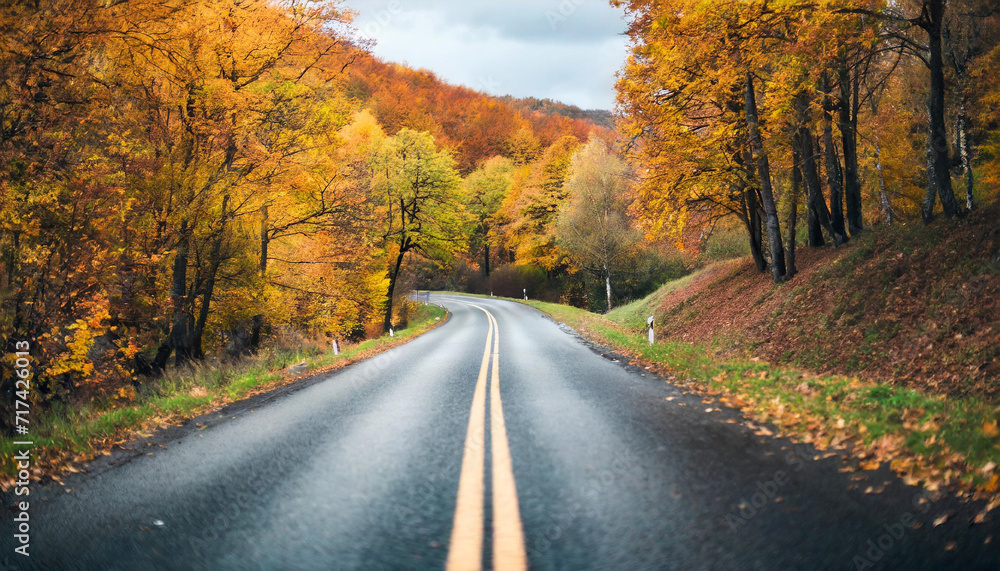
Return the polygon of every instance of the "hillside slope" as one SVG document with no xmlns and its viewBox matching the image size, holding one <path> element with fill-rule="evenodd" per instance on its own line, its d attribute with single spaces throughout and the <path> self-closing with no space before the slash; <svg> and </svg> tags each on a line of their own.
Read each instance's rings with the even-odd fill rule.
<svg viewBox="0 0 1000 571">
<path fill-rule="evenodd" d="M 801 249 L 798 260 L 799 274 L 786 284 L 776 285 L 757 272 L 749 258 L 715 263 L 686 278 L 668 284 L 644 300 L 612 312 L 611 317 L 640 329 L 647 315 L 654 314 L 660 336 L 707 346 L 722 354 L 755 357 L 776 364 L 790 364 L 820 373 L 840 373 L 935 393 L 996 399 L 1000 390 L 1000 206 L 993 204 L 956 223 L 942 219 L 927 227 L 914 224 L 869 232 L 839 248 Z"/>
<path fill-rule="evenodd" d="M 539 156 L 544 149 L 568 134 L 584 142 L 593 133 L 606 133 L 613 126 L 609 114 L 597 111 L 589 112 L 553 101 L 517 100 L 507 97 L 494 97 L 463 86 L 449 84 L 427 70 L 416 70 L 401 64 L 382 61 L 368 53 L 352 52 L 344 80 L 346 96 L 371 110 L 386 131 L 393 134 L 403 127 L 431 132 L 438 143 L 453 151 L 461 173 L 468 173 L 483 161 L 497 155 L 511 156 L 519 154 L 530 162 Z"/>
</svg>

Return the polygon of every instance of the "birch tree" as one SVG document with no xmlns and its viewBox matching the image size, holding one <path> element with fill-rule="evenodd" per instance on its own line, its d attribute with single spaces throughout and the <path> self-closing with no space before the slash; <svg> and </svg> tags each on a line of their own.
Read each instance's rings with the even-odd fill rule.
<svg viewBox="0 0 1000 571">
<path fill-rule="evenodd" d="M 638 233 L 632 229 L 627 213 L 629 202 L 627 197 L 628 169 L 624 162 L 599 139 L 592 139 L 573 156 L 567 183 L 569 197 L 560 210 L 557 231 L 560 245 L 567 251 L 576 265 L 604 282 L 607 310 L 613 307 L 612 273 L 634 251 L 639 240 Z"/>
</svg>

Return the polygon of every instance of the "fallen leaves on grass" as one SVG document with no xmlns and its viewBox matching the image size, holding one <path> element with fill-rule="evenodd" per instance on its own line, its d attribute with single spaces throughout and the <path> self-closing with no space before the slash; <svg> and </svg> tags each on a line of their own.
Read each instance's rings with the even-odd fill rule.
<svg viewBox="0 0 1000 571">
<path fill-rule="evenodd" d="M 998 427 L 998 421 L 995 419 L 991 421 L 984 422 L 983 427 L 983 432 L 986 437 L 991 438 L 995 438 L 1000 435 L 1000 427 Z"/>
<path fill-rule="evenodd" d="M 1000 475 L 993 474 L 984 486 L 984 491 L 991 493 L 997 492 L 1000 487 Z"/>
</svg>

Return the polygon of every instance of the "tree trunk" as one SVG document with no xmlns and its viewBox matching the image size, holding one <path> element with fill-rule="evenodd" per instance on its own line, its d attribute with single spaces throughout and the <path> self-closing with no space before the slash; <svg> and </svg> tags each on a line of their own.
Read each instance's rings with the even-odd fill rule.
<svg viewBox="0 0 1000 571">
<path fill-rule="evenodd" d="M 937 180 L 934 173 L 935 169 L 935 154 L 932 147 L 929 142 L 934 137 L 930 132 L 928 135 L 928 144 L 925 150 L 925 156 L 927 176 L 927 183 L 925 189 L 925 196 L 922 205 L 922 219 L 925 224 L 932 222 L 934 218 L 934 206 L 938 195 L 937 188 Z"/>
<path fill-rule="evenodd" d="M 767 264 L 763 250 L 762 224 L 760 204 L 757 189 L 742 182 L 732 184 L 737 185 L 732 191 L 740 197 L 740 204 L 741 210 L 740 217 L 748 233 L 750 249 L 757 271 L 762 273 L 767 270 Z M 755 175 L 751 153 L 744 149 L 733 154 L 733 159 L 735 163 L 741 166 L 746 173 L 745 180 L 753 180 Z M 740 101 L 736 100 L 734 112 L 740 109 Z"/>
<path fill-rule="evenodd" d="M 748 232 L 750 240 L 750 247 L 751 253 L 758 271 L 764 273 L 767 269 L 767 263 L 764 256 L 763 247 L 762 224 L 761 213 L 756 189 L 752 187 L 746 187 L 743 192 L 744 223 Z"/>
<path fill-rule="evenodd" d="M 822 132 L 827 180 L 830 192 L 831 225 L 834 232 L 840 234 L 847 241 L 847 234 L 845 223 L 843 207 L 844 201 L 842 181 L 843 175 L 833 137 L 832 120 L 830 112 L 832 101 L 827 86 L 827 81 L 824 74 L 824 87 L 827 91 L 823 101 L 823 128 Z"/>
<path fill-rule="evenodd" d="M 263 324 L 263 320 L 264 316 L 261 314 L 257 314 L 252 317 L 251 324 L 251 334 L 248 341 L 249 352 L 256 353 L 259 347 Z"/>
<path fill-rule="evenodd" d="M 823 246 L 825 243 L 822 232 L 824 228 L 838 247 L 843 241 L 843 236 L 836 232 L 832 226 L 830 213 L 824 198 L 815 155 L 816 147 L 811 131 L 807 125 L 803 124 L 799 127 L 797 135 L 798 150 L 801 158 L 801 168 L 807 191 L 807 202 L 809 213 L 809 245 L 815 247 Z"/>
<path fill-rule="evenodd" d="M 974 195 L 974 175 L 972 170 L 971 161 L 972 149 L 968 134 L 968 127 L 969 121 L 966 110 L 966 103 L 961 104 L 959 116 L 957 122 L 957 130 L 960 156 L 965 178 L 966 194 L 966 208 L 970 211 L 974 210 L 976 206 Z"/>
<path fill-rule="evenodd" d="M 799 166 L 799 157 L 797 152 L 793 149 L 792 185 L 790 199 L 790 207 L 788 229 L 787 264 L 787 272 L 789 279 L 797 273 L 796 260 L 796 242 L 798 199 L 801 192 L 802 184 L 802 177 L 801 170 Z"/>
<path fill-rule="evenodd" d="M 386 309 L 384 318 L 383 331 L 388 332 L 392 326 L 392 317 L 394 297 L 394 291 L 403 260 L 408 250 L 407 248 L 408 238 L 401 246 L 394 265 L 389 277 L 390 279 L 387 293 L 386 304 Z"/>
<path fill-rule="evenodd" d="M 174 334 L 174 352 L 175 366 L 180 366 L 190 361 L 195 358 L 195 354 L 193 341 L 194 329 L 194 316 L 189 312 L 185 312 L 180 315 L 175 323 L 173 334 Z"/>
<path fill-rule="evenodd" d="M 259 269 L 261 278 L 265 278 L 268 260 L 269 238 L 269 217 L 267 204 L 261 206 L 261 220 L 259 236 L 260 242 L 260 248 Z"/>
<path fill-rule="evenodd" d="M 184 219 L 181 224 L 179 232 L 179 241 L 173 264 L 170 294 L 172 313 L 171 326 L 166 338 L 159 346 L 153 362 L 153 370 L 162 371 L 166 365 L 171 353 L 175 353 L 175 363 L 179 366 L 191 358 L 190 338 L 191 328 L 191 317 L 187 310 L 185 299 L 187 287 L 187 269 L 189 253 L 189 239 L 188 220 Z"/>
<path fill-rule="evenodd" d="M 841 184 L 842 175 L 836 150 L 834 146 L 831 127 L 828 123 L 824 128 L 823 137 L 824 141 L 827 176 L 827 180 L 830 191 L 831 219 L 831 225 L 833 232 L 841 236 L 843 242 L 847 242 L 847 235 L 843 207 L 844 202 L 843 191 Z"/>
<path fill-rule="evenodd" d="M 876 168 L 878 175 L 880 194 L 880 202 L 882 218 L 885 224 L 889 226 L 893 225 L 894 214 L 888 199 L 886 185 L 880 155 L 881 155 L 880 146 L 876 139 L 875 147 Z"/>
<path fill-rule="evenodd" d="M 815 192 L 812 184 L 807 184 L 807 239 L 809 247 L 821 247 L 825 245 L 822 229 L 817 212 L 816 203 L 814 196 Z"/>
<path fill-rule="evenodd" d="M 3 255 L 5 271 L 0 282 L 0 290 L 6 294 L 9 286 L 17 281 L 15 274 L 17 267 L 18 256 L 20 244 L 20 232 L 16 230 L 8 232 L 11 238 L 9 248 L 4 251 Z M 20 304 L 13 306 L 16 314 Z"/>
<path fill-rule="evenodd" d="M 223 200 L 218 232 L 213 244 L 209 259 L 209 267 L 202 293 L 202 302 L 197 320 L 194 326 L 191 345 L 194 357 L 199 358 L 203 357 L 202 340 L 204 331 L 210 311 L 210 307 L 217 275 L 222 261 L 222 246 L 225 239 L 225 231 L 229 215 L 228 208 L 230 197 L 226 195 Z"/>
<path fill-rule="evenodd" d="M 260 243 L 260 249 L 259 268 L 261 283 L 261 297 L 265 296 L 267 266 L 269 245 L 269 220 L 268 207 L 265 203 L 261 208 L 261 220 L 259 237 Z M 255 353 L 259 347 L 262 329 L 264 320 L 262 314 L 257 314 L 252 317 L 251 330 L 249 342 L 250 351 Z"/>
<path fill-rule="evenodd" d="M 779 220 L 771 182 L 770 168 L 768 156 L 763 147 L 759 124 L 755 91 L 752 72 L 748 72 L 746 75 L 745 98 L 746 117 L 752 150 L 756 163 L 760 185 L 761 201 L 765 214 L 772 260 L 771 268 L 773 280 L 777 283 L 783 283 L 786 279 L 785 258 Z"/>
<path fill-rule="evenodd" d="M 605 263 L 604 271 L 607 307 L 607 311 L 610 312 L 612 308 L 612 293 L 610 277 L 610 271 Z"/>
<path fill-rule="evenodd" d="M 950 218 L 959 218 L 963 211 L 955 198 L 951 182 L 949 148 L 945 123 L 945 87 L 942 45 L 942 26 L 946 4 L 945 0 L 926 0 L 925 5 L 927 16 L 927 24 L 925 28 L 929 37 L 929 49 L 930 89 L 929 102 L 930 130 L 928 144 L 933 168 L 928 170 L 928 176 L 932 177 L 929 181 L 929 192 L 935 190 L 941 201 L 944 214 Z M 933 217 L 933 211 L 927 212 L 927 200 L 925 200 L 924 222 L 929 222 Z M 933 209 L 933 199 L 930 204 Z"/>
<path fill-rule="evenodd" d="M 845 65 L 840 68 L 839 78 L 841 93 L 838 124 L 841 133 L 844 161 L 844 195 L 846 206 L 846 216 L 848 229 L 852 237 L 863 231 L 863 219 L 861 195 L 861 186 L 859 178 L 857 143 L 857 121 L 859 102 L 859 79 L 856 73 L 852 75 L 849 68 Z"/>
<path fill-rule="evenodd" d="M 490 247 L 488 242 L 484 244 L 484 269 L 485 277 L 490 277 Z"/>
</svg>

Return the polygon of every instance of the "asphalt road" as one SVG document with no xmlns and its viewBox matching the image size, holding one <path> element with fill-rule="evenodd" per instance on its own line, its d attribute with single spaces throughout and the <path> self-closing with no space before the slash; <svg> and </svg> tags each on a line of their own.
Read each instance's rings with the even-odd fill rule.
<svg viewBox="0 0 1000 571">
<path fill-rule="evenodd" d="M 924 491 L 904 485 L 888 472 L 842 473 L 843 460 L 756 431 L 736 412 L 701 400 L 591 347 L 530 307 L 498 300 L 434 296 L 453 313 L 446 324 L 401 347 L 332 374 L 196 421 L 134 446 L 139 452 L 122 452 L 59 485 L 36 486 L 31 495 L 30 558 L 13 554 L 11 511 L 5 509 L 0 540 L 2 569 L 205 569 L 375 569 L 418 568 L 651 569 L 1000 569 L 1000 530 L 995 522 L 969 525 L 976 508 L 947 499 L 927 501 Z"/>
</svg>

